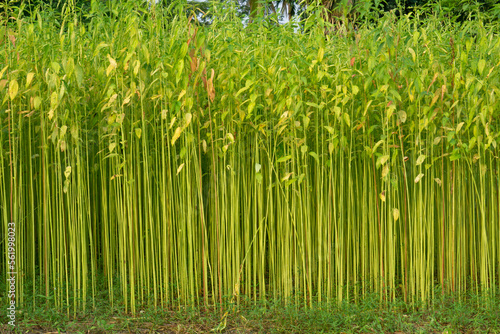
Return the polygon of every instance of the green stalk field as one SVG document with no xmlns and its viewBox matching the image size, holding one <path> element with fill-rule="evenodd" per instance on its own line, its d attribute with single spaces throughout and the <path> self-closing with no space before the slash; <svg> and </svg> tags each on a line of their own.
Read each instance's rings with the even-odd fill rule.
<svg viewBox="0 0 500 334">
<path fill-rule="evenodd" d="M 111 306 L 117 294 L 123 297 L 125 312 L 136 313 L 140 304 L 160 308 L 238 304 L 270 300 L 308 307 L 316 303 L 358 302 L 363 296 L 375 292 L 383 303 L 401 298 L 408 304 L 431 302 L 438 293 L 453 293 L 464 299 L 469 291 L 498 298 L 500 275 L 500 40 L 497 27 L 476 19 L 456 26 L 432 14 L 420 20 L 389 14 L 348 33 L 325 36 L 318 14 L 306 23 L 307 33 L 295 32 L 292 26 L 254 23 L 244 27 L 232 11 L 216 17 L 210 26 L 199 26 L 175 7 L 145 11 L 132 2 L 125 2 L 114 13 L 96 12 L 84 20 L 68 6 L 60 22 L 51 19 L 49 11 L 3 18 L 0 30 L 0 150 L 1 280 L 6 279 L 8 222 L 16 223 L 17 302 L 22 306 L 33 302 L 24 296 L 42 294 L 48 306 L 73 312 L 95 306 L 99 278 L 103 278 Z"/>
</svg>

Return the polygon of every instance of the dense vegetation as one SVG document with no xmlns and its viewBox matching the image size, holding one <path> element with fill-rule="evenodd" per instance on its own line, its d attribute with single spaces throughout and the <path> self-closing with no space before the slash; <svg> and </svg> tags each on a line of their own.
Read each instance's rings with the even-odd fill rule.
<svg viewBox="0 0 500 334">
<path fill-rule="evenodd" d="M 16 222 L 18 303 L 26 306 L 25 294 L 37 295 L 40 286 L 47 302 L 60 310 L 71 306 L 75 311 L 93 305 L 99 277 L 104 277 L 111 305 L 118 290 L 127 311 L 136 312 L 138 304 L 152 306 L 209 305 L 269 300 L 308 306 L 318 303 L 354 302 L 373 292 L 385 303 L 400 298 L 410 305 L 432 301 L 438 290 L 464 298 L 467 290 L 497 298 L 500 276 L 499 72 L 500 44 L 497 27 L 479 19 L 457 24 L 436 13 L 422 20 L 388 13 L 376 23 L 360 25 L 355 31 L 325 36 L 320 12 L 312 9 L 306 33 L 296 32 L 292 25 L 279 26 L 257 22 L 244 28 L 234 12 L 226 12 L 207 27 L 199 27 L 173 6 L 147 14 L 132 2 L 119 4 L 119 19 L 94 11 L 85 25 L 70 11 L 63 13 L 63 22 L 51 21 L 51 12 L 19 13 L 2 25 L 0 59 L 0 205 L 2 236 L 7 235 L 7 222 Z M 7 273 L 7 256 L 0 257 L 0 267 Z"/>
</svg>

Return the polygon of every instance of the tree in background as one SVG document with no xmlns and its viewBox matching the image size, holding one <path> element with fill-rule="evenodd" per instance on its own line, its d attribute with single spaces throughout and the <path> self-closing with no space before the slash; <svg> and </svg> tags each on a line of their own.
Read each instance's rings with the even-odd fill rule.
<svg viewBox="0 0 500 334">
<path fill-rule="evenodd" d="M 490 19 L 500 20 L 500 5 L 498 0 L 279 0 L 275 1 L 269 0 L 231 0 L 236 7 L 239 17 L 244 21 L 253 21 L 259 15 L 265 16 L 277 15 L 281 22 L 291 21 L 294 16 L 306 14 L 307 7 L 314 6 L 323 10 L 322 18 L 332 26 L 331 30 L 350 30 L 354 28 L 356 21 L 367 19 L 375 19 L 387 11 L 395 10 L 396 15 L 410 14 L 426 6 L 432 10 L 427 13 L 434 11 L 444 12 L 451 20 L 462 22 L 476 17 L 481 14 L 487 14 Z M 61 13 L 64 8 L 72 8 L 84 16 L 92 12 L 93 8 L 101 7 L 112 13 L 112 7 L 122 0 L 9 0 L 0 5 L 0 12 L 6 3 L 12 8 L 22 8 L 26 12 L 30 12 L 40 5 L 43 9 L 49 7 L 55 10 L 56 15 Z M 194 11 L 199 14 L 200 23 L 210 24 L 212 13 L 202 19 L 205 13 L 209 13 L 215 2 L 224 5 L 228 4 L 222 0 L 186 0 L 187 6 L 184 11 L 189 15 Z M 176 0 L 136 0 L 144 2 L 156 2 L 156 6 L 167 6 L 183 3 Z"/>
</svg>

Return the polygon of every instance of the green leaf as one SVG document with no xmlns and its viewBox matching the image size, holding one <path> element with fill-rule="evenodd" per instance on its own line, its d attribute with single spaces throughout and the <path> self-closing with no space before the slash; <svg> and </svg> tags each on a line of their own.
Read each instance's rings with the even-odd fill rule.
<svg viewBox="0 0 500 334">
<path fill-rule="evenodd" d="M 383 144 L 384 141 L 383 140 L 379 140 L 374 146 L 371 150 L 372 154 L 376 152 L 377 148 L 382 144 Z"/>
<path fill-rule="evenodd" d="M 350 127 L 350 117 L 348 113 L 344 113 L 343 116 L 343 118 L 345 122 L 347 125 L 348 126 Z"/>
<path fill-rule="evenodd" d="M 334 129 L 332 127 L 328 126 L 324 126 L 324 127 L 329 133 L 333 135 L 334 133 Z"/>
<path fill-rule="evenodd" d="M 483 72 L 486 64 L 486 61 L 484 59 L 480 59 L 478 63 L 478 71 L 481 76 Z"/>
<path fill-rule="evenodd" d="M 66 63 L 65 71 L 68 76 L 72 76 L 71 75 L 73 72 L 75 67 L 73 58 L 69 57 Z"/>
<path fill-rule="evenodd" d="M 60 66 L 57 62 L 52 62 L 51 65 L 52 68 L 56 74 L 58 74 L 60 70 L 61 67 Z"/>
<path fill-rule="evenodd" d="M 318 153 L 313 152 L 309 152 L 309 156 L 310 155 L 315 159 L 318 164 L 319 162 L 319 158 L 317 154 Z"/>
<path fill-rule="evenodd" d="M 454 149 L 450 157 L 450 161 L 454 161 L 460 159 L 461 157 L 461 153 L 460 155 L 459 149 L 455 148 L 457 149 Z"/>
<path fill-rule="evenodd" d="M 290 155 L 286 155 L 288 156 L 284 156 L 278 159 L 277 162 L 278 163 L 286 162 L 286 161 L 290 160 L 292 156 Z"/>
<path fill-rule="evenodd" d="M 135 131 L 136 136 L 140 139 L 142 134 L 142 129 L 140 128 L 136 128 Z"/>
<path fill-rule="evenodd" d="M 307 129 L 309 125 L 310 121 L 310 118 L 306 116 L 303 116 L 302 119 L 304 125 L 304 129 Z"/>
<path fill-rule="evenodd" d="M 234 95 L 235 98 L 239 96 L 242 92 L 246 91 L 246 90 L 250 87 L 246 86 L 242 88 Z"/>
<path fill-rule="evenodd" d="M 81 88 L 82 88 L 83 80 L 84 80 L 83 73 L 83 69 L 78 65 L 76 65 L 75 68 L 75 76 L 77 83 L 78 87 Z"/>
<path fill-rule="evenodd" d="M 306 105 L 316 108 L 320 109 L 320 106 L 318 104 L 311 102 L 306 102 Z"/>
<path fill-rule="evenodd" d="M 402 101 L 402 99 L 399 93 L 395 90 L 392 90 L 391 88 L 390 92 L 392 96 L 396 99 L 400 101 Z"/>
</svg>

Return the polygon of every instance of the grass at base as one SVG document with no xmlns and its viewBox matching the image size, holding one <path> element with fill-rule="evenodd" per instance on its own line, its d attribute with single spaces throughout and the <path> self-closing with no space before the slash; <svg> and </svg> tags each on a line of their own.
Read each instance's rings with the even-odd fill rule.
<svg viewBox="0 0 500 334">
<path fill-rule="evenodd" d="M 478 297 L 469 296 L 466 301 L 459 301 L 451 296 L 442 296 L 437 300 L 432 301 L 432 306 L 411 308 L 403 302 L 382 305 L 375 296 L 360 300 L 357 304 L 349 303 L 338 306 L 315 305 L 311 308 L 289 306 L 285 307 L 281 302 L 270 302 L 226 308 L 221 314 L 219 307 L 208 308 L 160 309 L 141 309 L 137 315 L 125 314 L 118 302 L 113 309 L 103 300 L 98 303 L 95 310 L 68 315 L 67 312 L 59 312 L 41 304 L 29 311 L 20 311 L 16 320 L 16 330 L 11 330 L 4 312 L 0 315 L 0 333 L 181 333 L 199 333 L 218 332 L 217 328 L 225 333 L 500 333 L 500 299 L 485 301 Z"/>
</svg>

